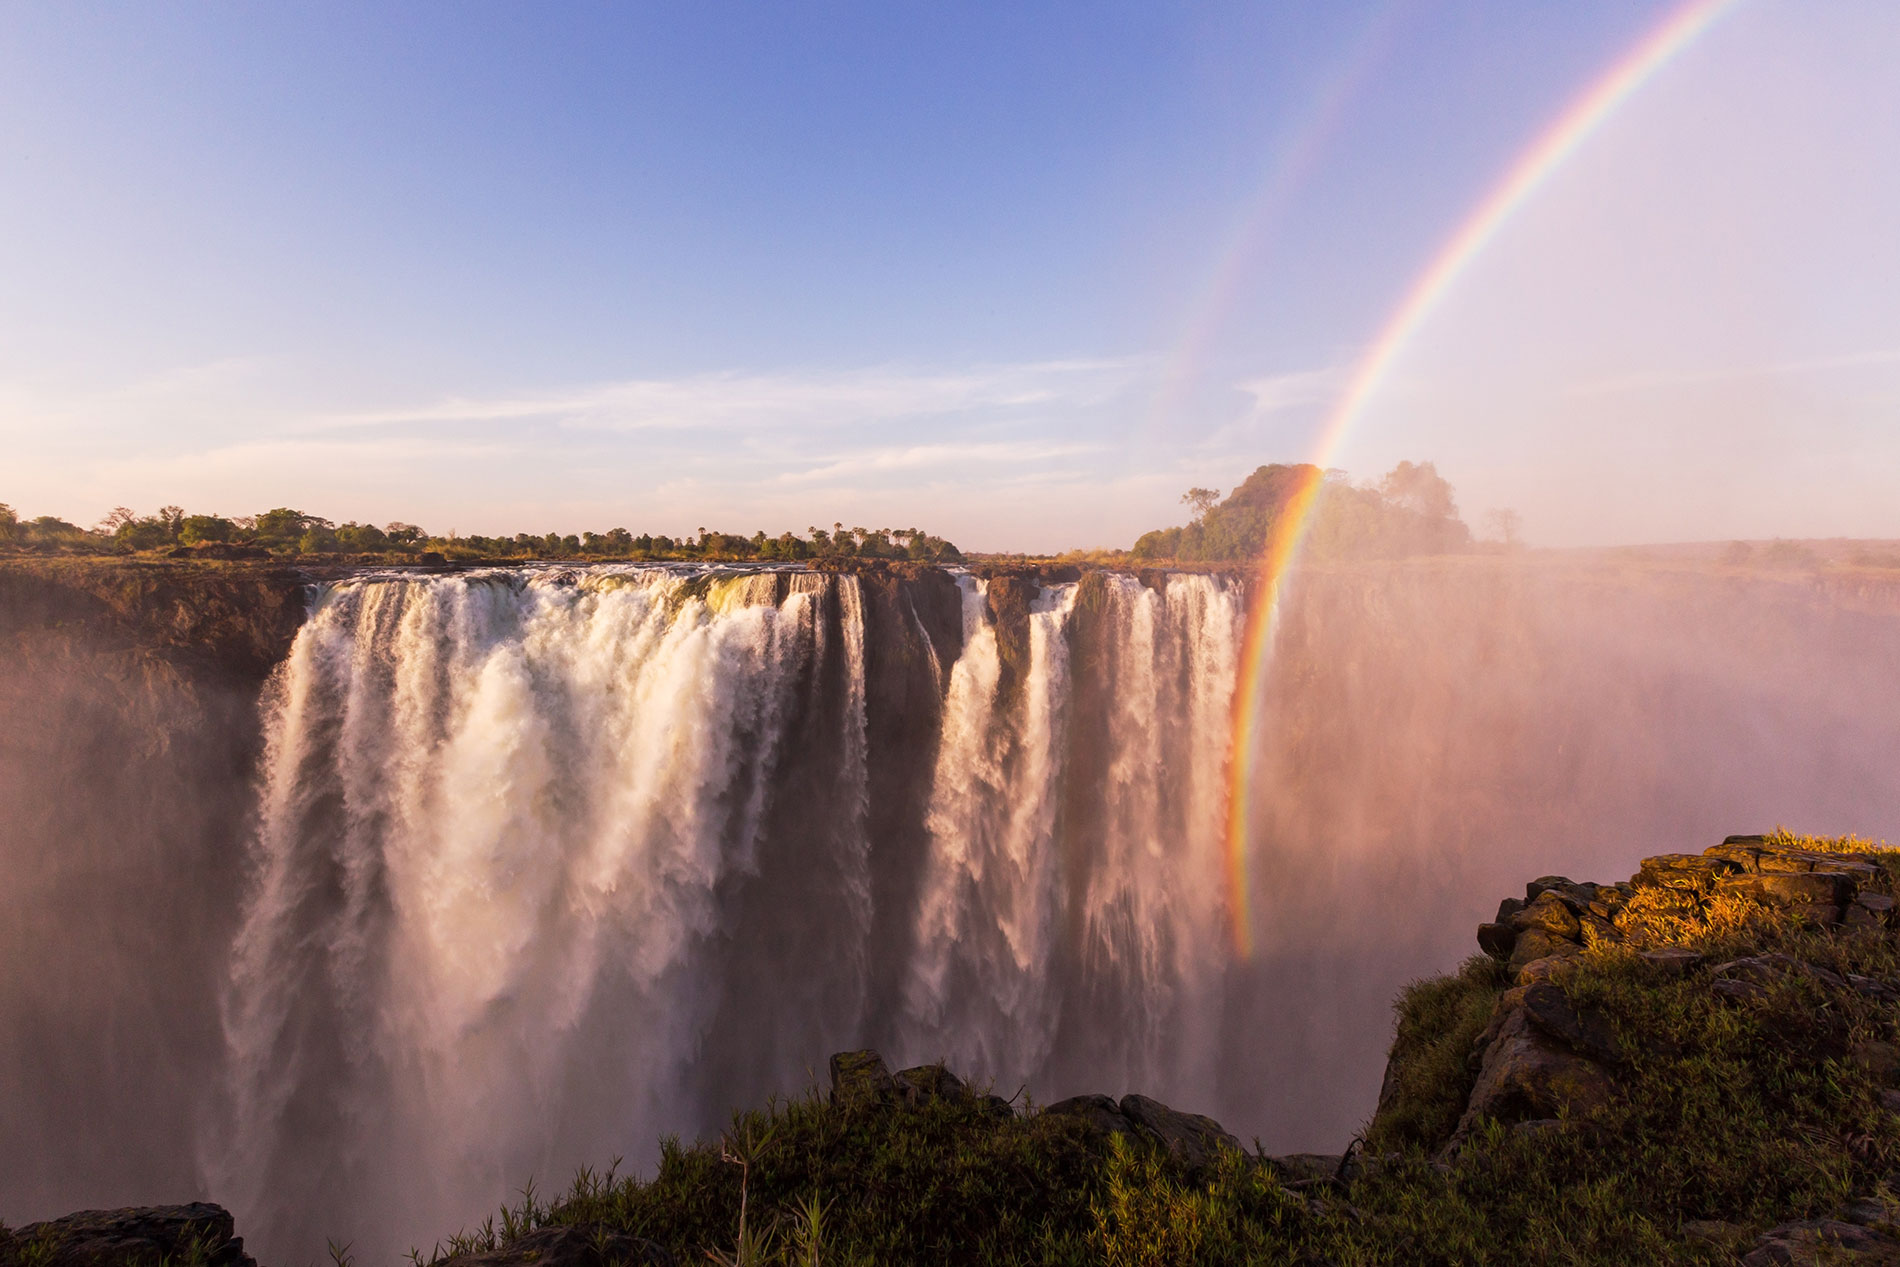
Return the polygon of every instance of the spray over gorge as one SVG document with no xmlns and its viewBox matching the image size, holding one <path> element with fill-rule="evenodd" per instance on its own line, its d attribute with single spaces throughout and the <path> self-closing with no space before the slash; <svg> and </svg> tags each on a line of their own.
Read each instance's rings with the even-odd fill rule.
<svg viewBox="0 0 1900 1267">
<path fill-rule="evenodd" d="M 217 1195 L 267 1256 L 292 1261 L 339 1235 L 383 1258 L 472 1220 L 514 1189 L 620 1155 L 646 1166 L 638 1141 L 717 1130 L 732 1106 L 802 1091 L 830 1052 L 866 1045 L 1048 1100 L 1086 1088 L 1144 1092 L 1203 1111 L 1278 1150 L 1325 1148 L 1372 1111 L 1393 992 L 1427 966 L 1455 964 L 1488 897 L 1523 872 L 1608 870 L 1744 818 L 1885 829 L 1900 779 L 1880 756 L 1899 741 L 1900 594 L 1878 573 L 1825 586 L 1814 576 L 1686 561 L 1436 556 L 1312 567 L 1283 596 L 1256 757 L 1251 959 L 1232 949 L 1221 795 L 1248 586 L 1243 578 L 1190 572 L 953 572 L 929 566 L 822 572 L 677 565 L 495 568 L 445 576 L 375 573 L 307 589 L 309 612 L 256 697 L 255 769 L 176 768 L 163 806 L 135 786 L 93 788 L 89 815 L 120 818 L 118 848 L 171 853 L 177 864 L 127 899 L 124 928 L 162 911 L 225 935 L 160 938 L 138 975 L 166 983 L 170 1012 L 144 1063 L 88 1068 L 80 1032 L 7 1056 L 8 1113 L 45 1146 L 12 1172 L 13 1200 L 123 1202 L 154 1186 Z M 68 850 L 71 788 L 16 746 L 11 802 L 9 858 L 52 858 L 15 898 L 13 929 L 111 864 Z M 141 1093 L 167 1109 L 167 1129 L 124 1154 L 104 1186 L 67 1131 L 104 1103 Z M 128 749 L 217 742 L 224 723 L 145 706 L 84 724 Z M 97 909 L 36 931 L 8 963 L 99 960 Z M 246 827 L 214 862 L 180 851 L 178 805 L 213 812 Z M 113 1014 L 133 1005 L 108 978 L 78 976 L 60 1007 Z M 166 663 L 165 646 L 104 646 L 56 671 L 75 686 L 121 655 Z M 8 676 L 9 700 L 44 699 L 51 663 Z M 10 971 L 8 1013 L 24 1024 L 34 983 Z M 218 895 L 198 891 L 193 868 L 244 877 Z M 38 733 L 77 742 L 78 717 L 44 720 Z M 181 690 L 146 669 L 134 696 Z M 219 674 L 197 654 L 197 704 Z M 150 1064 L 192 1090 L 155 1091 Z"/>
</svg>

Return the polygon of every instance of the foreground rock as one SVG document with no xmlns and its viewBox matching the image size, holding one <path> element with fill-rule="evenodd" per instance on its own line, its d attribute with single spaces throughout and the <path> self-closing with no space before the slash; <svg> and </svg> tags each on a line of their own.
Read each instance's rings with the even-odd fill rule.
<svg viewBox="0 0 1900 1267">
<path fill-rule="evenodd" d="M 57 1219 L 27 1225 L 14 1232 L 12 1245 L 0 1245 L 0 1259 L 43 1267 L 179 1267 L 187 1263 L 216 1267 L 256 1267 L 255 1260 L 244 1251 L 242 1239 L 236 1236 L 233 1218 L 223 1207 L 205 1202 L 181 1205 L 81 1211 Z"/>
<path fill-rule="evenodd" d="M 1872 1229 L 1852 1223 L 1830 1220 L 1813 1220 L 1781 1225 L 1763 1234 L 1741 1259 L 1744 1267 L 1895 1267 L 1900 1264 L 1900 1242 Z"/>
</svg>

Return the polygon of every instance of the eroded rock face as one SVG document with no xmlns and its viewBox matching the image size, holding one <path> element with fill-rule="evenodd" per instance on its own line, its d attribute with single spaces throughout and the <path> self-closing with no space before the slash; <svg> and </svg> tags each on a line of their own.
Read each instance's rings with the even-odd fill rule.
<svg viewBox="0 0 1900 1267">
<path fill-rule="evenodd" d="M 1578 1011 L 1555 984 L 1537 984 L 1508 990 L 1499 1000 L 1491 1022 L 1478 1041 L 1481 1064 L 1476 1084 L 1452 1139 L 1454 1147 L 1485 1118 L 1514 1122 L 1582 1116 L 1608 1105 L 1618 1089 L 1606 1063 L 1614 1058 L 1614 1039 L 1600 1018 Z"/>
<path fill-rule="evenodd" d="M 208 1202 L 181 1205 L 81 1211 L 53 1220 L 26 1225 L 14 1232 L 16 1259 L 46 1267 L 162 1267 L 189 1262 L 202 1263 L 209 1267 L 256 1267 L 255 1260 L 244 1251 L 242 1239 L 236 1236 L 232 1215 L 222 1207 Z"/>
</svg>

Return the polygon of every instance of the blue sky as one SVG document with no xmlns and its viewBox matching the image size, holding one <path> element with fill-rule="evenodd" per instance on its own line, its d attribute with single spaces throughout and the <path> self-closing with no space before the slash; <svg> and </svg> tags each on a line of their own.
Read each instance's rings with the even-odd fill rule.
<svg viewBox="0 0 1900 1267">
<path fill-rule="evenodd" d="M 1526 143 L 1671 6 L 1413 3 L 1359 5 L 13 5 L 0 16 L 0 501 L 89 523 L 117 504 L 243 513 L 285 503 L 340 519 L 414 519 L 437 531 L 800 529 L 811 523 L 917 524 L 979 549 L 1126 544 L 1139 529 L 1177 520 L 1181 488 L 1231 485 L 1259 462 L 1305 458 L 1321 412 L 1406 286 Z M 1365 478 L 1403 457 L 1437 459 L 1470 513 L 1517 505 L 1533 540 L 1555 544 L 1786 535 L 1900 535 L 1900 170 L 1900 11 L 1874 0 L 1744 1 L 1612 118 L 1502 233 L 1415 340 L 1338 459 Z"/>
</svg>

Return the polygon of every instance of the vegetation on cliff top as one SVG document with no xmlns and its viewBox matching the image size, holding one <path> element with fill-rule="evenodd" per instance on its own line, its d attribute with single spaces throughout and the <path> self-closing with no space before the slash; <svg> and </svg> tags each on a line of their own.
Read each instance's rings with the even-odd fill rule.
<svg viewBox="0 0 1900 1267">
<path fill-rule="evenodd" d="M 191 513 L 171 505 L 146 516 L 121 506 L 90 530 L 47 515 L 22 521 L 10 506 L 0 503 L 0 549 L 49 553 L 114 553 L 171 552 L 218 557 L 308 556 L 396 561 L 431 555 L 462 562 L 532 559 L 615 560 L 788 561 L 844 559 L 878 559 L 957 562 L 963 557 L 952 543 L 915 528 L 810 527 L 804 537 L 788 532 L 769 538 L 762 529 L 749 537 L 699 527 L 696 536 L 677 538 L 619 529 L 564 535 L 519 533 L 506 537 L 430 533 L 414 524 L 394 522 L 382 527 L 351 522 L 341 524 L 291 508 L 277 508 L 255 515 L 229 517 Z"/>
<path fill-rule="evenodd" d="M 1387 1090 L 1357 1154 L 1331 1169 L 1220 1146 L 1199 1160 L 1144 1135 L 1105 1131 L 1078 1112 L 1002 1113 L 982 1094 L 800 1099 L 737 1115 L 721 1139 L 690 1146 L 669 1140 L 650 1179 L 588 1173 L 553 1201 L 531 1193 L 491 1222 L 436 1249 L 435 1261 L 501 1254 L 536 1229 L 565 1227 L 654 1260 L 790 1263 L 1724 1263 L 1773 1225 L 1854 1213 L 1855 1222 L 1785 1226 L 1760 1244 L 1797 1247 L 1861 1235 L 1888 1247 L 1888 1221 L 1900 1214 L 1900 942 L 1886 922 L 1900 857 L 1859 841 L 1771 836 L 1760 848 L 1816 870 L 1799 877 L 1738 874 L 1720 857 L 1665 861 L 1623 886 L 1578 885 L 1548 877 L 1505 908 L 1519 935 L 1449 976 L 1416 983 L 1402 994 Z M 1572 1040 L 1602 1063 L 1615 1093 L 1558 1105 L 1474 1096 L 1474 1085 L 1493 1074 L 1499 1020 L 1532 996 L 1525 980 L 1555 989 L 1589 1032 Z M 1783 904 L 1784 891 L 1845 884 L 1823 854 L 1855 873 L 1850 905 Z M 1819 1261 L 1758 1255 L 1748 1262 Z"/>
</svg>

